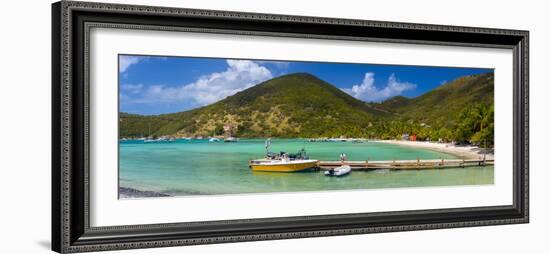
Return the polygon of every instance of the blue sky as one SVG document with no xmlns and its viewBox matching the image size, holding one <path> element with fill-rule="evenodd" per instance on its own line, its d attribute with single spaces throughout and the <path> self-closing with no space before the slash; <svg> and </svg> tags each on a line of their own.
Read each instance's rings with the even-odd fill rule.
<svg viewBox="0 0 550 254">
<path fill-rule="evenodd" d="M 150 115 L 185 111 L 213 103 L 269 79 L 291 73 L 304 72 L 312 74 L 332 84 L 358 99 L 369 102 L 379 102 L 394 96 L 400 95 L 412 98 L 425 93 L 460 76 L 491 72 L 491 69 L 442 67 L 340 63 L 271 61 L 259 60 L 248 60 L 216 58 L 169 57 L 151 56 L 119 55 L 119 86 L 120 112 Z"/>
</svg>

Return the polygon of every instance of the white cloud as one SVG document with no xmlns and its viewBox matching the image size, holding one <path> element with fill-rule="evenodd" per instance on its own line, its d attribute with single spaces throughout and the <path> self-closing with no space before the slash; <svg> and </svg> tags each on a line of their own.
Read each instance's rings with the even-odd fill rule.
<svg viewBox="0 0 550 254">
<path fill-rule="evenodd" d="M 289 67 L 290 63 L 291 62 L 283 61 L 276 61 L 270 60 L 268 61 L 254 61 L 257 63 L 265 65 L 270 65 L 277 68 L 282 69 L 286 69 Z"/>
<path fill-rule="evenodd" d="M 202 76 L 192 83 L 171 87 L 163 85 L 153 85 L 146 88 L 139 87 L 143 90 L 142 96 L 132 99 L 132 103 L 161 104 L 183 104 L 197 106 L 204 106 L 218 101 L 264 81 L 272 78 L 273 76 L 269 69 L 253 61 L 245 60 L 227 60 L 228 68 L 222 72 L 216 72 Z"/>
<path fill-rule="evenodd" d="M 120 86 L 121 91 L 132 94 L 137 94 L 141 92 L 143 87 L 143 84 L 135 84 L 137 85 L 131 84 L 124 84 Z"/>
<path fill-rule="evenodd" d="M 396 96 L 401 94 L 405 91 L 410 90 L 416 88 L 416 85 L 412 83 L 399 81 L 395 76 L 395 74 L 390 75 L 387 82 L 386 86 L 380 89 L 374 86 L 374 73 L 370 72 L 367 72 L 364 77 L 362 83 L 358 85 L 354 85 L 350 88 L 341 89 L 345 92 L 356 98 L 364 101 L 373 102 L 379 102 L 391 97 Z"/>
<path fill-rule="evenodd" d="M 134 56 L 121 55 L 120 57 L 119 55 L 119 71 L 120 73 L 124 73 L 131 65 L 139 63 L 143 58 L 144 57 Z"/>
</svg>

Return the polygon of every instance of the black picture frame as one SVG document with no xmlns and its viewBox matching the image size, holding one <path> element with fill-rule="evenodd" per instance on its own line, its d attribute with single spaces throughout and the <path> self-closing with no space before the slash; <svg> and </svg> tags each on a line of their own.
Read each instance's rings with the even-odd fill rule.
<svg viewBox="0 0 550 254">
<path fill-rule="evenodd" d="M 529 140 L 528 131 L 529 31 L 388 22 L 218 11 L 114 4 L 62 1 L 52 4 L 52 239 L 52 250 L 63 253 L 203 244 L 356 234 L 523 223 L 529 223 Z M 90 28 L 96 26 L 133 29 L 182 31 L 200 31 L 212 33 L 229 33 L 253 35 L 405 43 L 409 44 L 442 45 L 513 49 L 513 98 L 513 173 L 513 206 L 466 207 L 453 209 L 442 209 L 310 216 L 258 219 L 103 227 L 89 227 L 89 163 L 88 72 L 88 47 L 87 34 Z"/>
</svg>

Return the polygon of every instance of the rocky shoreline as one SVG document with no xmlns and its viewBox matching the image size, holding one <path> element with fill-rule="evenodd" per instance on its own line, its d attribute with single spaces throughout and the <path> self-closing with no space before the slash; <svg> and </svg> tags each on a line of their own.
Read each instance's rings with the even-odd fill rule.
<svg viewBox="0 0 550 254">
<path fill-rule="evenodd" d="M 157 197 L 168 197 L 172 196 L 164 193 L 163 193 L 152 191 L 143 191 L 131 188 L 125 187 L 119 187 L 119 198 L 136 198 Z"/>
</svg>

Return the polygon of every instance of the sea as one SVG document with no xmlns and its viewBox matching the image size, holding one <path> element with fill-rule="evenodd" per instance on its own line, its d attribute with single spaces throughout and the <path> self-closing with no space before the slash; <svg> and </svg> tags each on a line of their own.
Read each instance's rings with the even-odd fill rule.
<svg viewBox="0 0 550 254">
<path fill-rule="evenodd" d="M 234 194 L 292 192 L 390 188 L 474 185 L 488 185 L 494 183 L 494 166 L 488 166 L 440 169 L 354 171 L 349 175 L 341 177 L 325 177 L 322 171 L 308 171 L 292 173 L 253 172 L 248 166 L 248 160 L 262 158 L 265 154 L 265 139 L 241 139 L 237 142 L 210 142 L 206 140 L 177 140 L 173 142 L 145 142 L 138 140 L 119 141 L 119 186 L 144 191 L 152 191 L 175 196 L 198 195 L 221 195 Z M 428 159 L 458 159 L 453 155 L 430 150 L 377 142 L 356 143 L 352 142 L 310 142 L 304 139 L 272 139 L 270 151 L 277 153 L 282 151 L 293 153 L 304 148 L 311 159 L 326 160 L 338 160 L 341 153 L 347 154 L 348 160 L 405 160 Z"/>
</svg>

